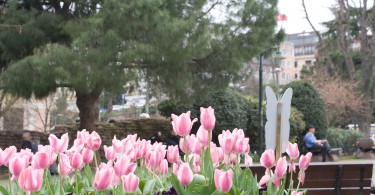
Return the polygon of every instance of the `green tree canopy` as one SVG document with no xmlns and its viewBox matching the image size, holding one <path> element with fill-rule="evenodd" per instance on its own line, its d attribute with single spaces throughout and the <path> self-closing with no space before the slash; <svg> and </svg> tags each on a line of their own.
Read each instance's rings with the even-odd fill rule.
<svg viewBox="0 0 375 195">
<path fill-rule="evenodd" d="M 145 71 L 147 76 L 163 87 L 171 98 L 187 98 L 220 87 L 226 86 L 228 82 L 236 78 L 240 69 L 245 62 L 272 44 L 274 31 L 277 0 L 255 1 L 257 0 L 230 1 L 225 3 L 200 0 L 196 1 L 142 0 L 108 0 L 100 6 L 100 11 L 89 18 L 78 18 L 70 21 L 63 27 L 73 40 L 69 44 L 51 43 L 35 51 L 33 55 L 12 63 L 5 73 L 3 84 L 6 91 L 16 95 L 28 98 L 34 93 L 37 97 L 43 97 L 54 91 L 59 87 L 67 87 L 75 91 L 81 120 L 81 128 L 92 129 L 98 114 L 98 110 L 95 106 L 98 98 L 104 89 L 109 92 L 120 90 L 126 82 L 133 80 L 140 71 Z M 219 22 L 209 13 L 218 6 L 227 9 L 226 17 Z"/>
<path fill-rule="evenodd" d="M 326 117 L 325 114 L 324 103 L 316 89 L 312 85 L 306 81 L 300 80 L 302 81 L 294 81 L 290 83 L 285 86 L 282 93 L 284 93 L 287 88 L 293 88 L 292 106 L 294 107 L 303 114 L 303 119 L 307 127 L 310 126 L 314 126 L 316 129 L 316 133 L 317 137 L 325 138 L 324 137 L 327 127 Z"/>
</svg>

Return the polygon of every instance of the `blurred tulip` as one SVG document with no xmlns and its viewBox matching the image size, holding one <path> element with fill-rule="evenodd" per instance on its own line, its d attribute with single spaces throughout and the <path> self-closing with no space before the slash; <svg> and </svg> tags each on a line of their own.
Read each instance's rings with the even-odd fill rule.
<svg viewBox="0 0 375 195">
<path fill-rule="evenodd" d="M 34 155 L 31 150 L 32 149 L 27 148 L 25 149 L 21 149 L 19 153 L 20 156 L 26 160 L 26 164 L 30 164 L 33 158 L 33 154 Z"/>
<path fill-rule="evenodd" d="M 69 175 L 73 170 L 72 166 L 71 166 L 69 157 L 65 153 L 61 153 L 60 155 L 58 168 L 59 174 L 63 175 L 64 176 Z"/>
<path fill-rule="evenodd" d="M 279 159 L 277 162 L 275 170 L 275 176 L 280 179 L 284 178 L 287 170 L 287 164 L 288 166 L 285 155 L 284 157 L 280 158 Z"/>
<path fill-rule="evenodd" d="M 123 183 L 123 186 L 125 193 L 133 193 L 137 190 L 139 183 L 139 178 L 135 175 L 132 173 L 131 173 L 127 175 L 123 175 L 121 178 Z"/>
<path fill-rule="evenodd" d="M 43 178 L 44 170 L 42 169 L 34 169 L 30 166 L 26 167 L 28 168 L 23 169 L 19 176 L 18 181 L 18 183 L 21 189 L 25 191 L 26 193 L 35 192 L 41 189 L 43 182 Z"/>
<path fill-rule="evenodd" d="M 168 174 L 168 161 L 165 159 L 163 159 L 159 167 L 160 168 L 156 168 L 155 173 L 156 174 L 161 174 L 163 175 Z"/>
<path fill-rule="evenodd" d="M 233 182 L 233 176 L 234 174 L 232 170 L 230 169 L 227 171 L 220 170 L 216 169 L 214 175 L 214 181 L 216 189 L 223 191 L 225 193 L 229 192 L 230 188 L 231 189 Z"/>
<path fill-rule="evenodd" d="M 11 180 L 14 180 L 18 178 L 21 173 L 22 170 L 25 169 L 28 165 L 26 161 L 22 156 L 18 155 L 13 157 L 9 160 L 9 171 L 12 175 Z"/>
<path fill-rule="evenodd" d="M 74 145 L 83 145 L 85 148 L 87 145 L 87 143 L 90 138 L 91 135 L 90 134 L 87 130 L 86 132 L 86 129 L 81 130 L 83 131 L 78 131 L 77 133 L 77 137 L 75 141 L 74 139 Z"/>
<path fill-rule="evenodd" d="M 51 156 L 45 152 L 38 152 L 40 151 L 36 152 L 33 158 L 32 165 L 34 169 L 45 169 L 49 168 L 51 160 L 50 159 Z"/>
<path fill-rule="evenodd" d="M 207 130 L 206 131 L 202 125 L 201 125 L 198 130 L 196 135 L 200 142 L 201 142 L 202 146 L 207 147 L 209 144 L 209 140 L 210 140 L 212 140 L 212 133 L 210 133 L 210 138 L 211 139 L 208 139 L 208 136 L 209 132 Z"/>
<path fill-rule="evenodd" d="M 301 192 L 296 192 L 295 190 L 293 191 L 292 191 L 291 195 L 303 195 L 303 194 L 302 190 Z"/>
<path fill-rule="evenodd" d="M 191 134 L 193 135 L 188 135 L 184 137 L 181 137 L 179 142 L 179 146 L 182 152 L 187 153 L 192 150 L 192 146 L 194 143 L 195 138 L 196 140 L 195 135 Z M 186 147 L 185 144 L 185 139 L 186 141 Z"/>
<path fill-rule="evenodd" d="M 61 136 L 61 139 L 58 139 L 55 135 L 51 134 L 48 139 L 50 144 L 52 147 L 55 153 L 58 154 L 66 151 L 68 147 L 69 140 L 68 133 L 66 133 Z"/>
<path fill-rule="evenodd" d="M 38 145 L 38 152 L 45 153 L 46 153 L 50 160 L 49 165 L 51 165 L 55 162 L 57 158 L 57 154 L 55 153 L 54 152 L 52 146 L 48 145 L 42 146 L 44 145 Z"/>
<path fill-rule="evenodd" d="M 272 149 L 268 149 L 266 150 L 265 150 L 261 156 L 260 160 L 260 164 L 261 163 L 263 167 L 268 168 L 272 168 L 275 164 L 275 155 L 273 150 Z"/>
<path fill-rule="evenodd" d="M 8 167 L 9 165 L 9 161 L 11 157 L 12 159 L 13 155 L 15 155 L 17 152 L 17 148 L 15 146 L 11 146 L 7 148 L 3 151 L 3 158 L 2 156 L 3 164 L 4 165 Z"/>
<path fill-rule="evenodd" d="M 70 164 L 72 168 L 76 170 L 80 170 L 82 168 L 83 164 L 83 157 L 81 153 L 77 151 L 73 153 L 70 157 Z"/>
<path fill-rule="evenodd" d="M 98 150 L 100 148 L 101 142 L 102 142 L 100 137 L 98 133 L 94 131 L 93 131 L 90 136 L 87 142 L 87 148 L 88 148 L 94 151 Z"/>
<path fill-rule="evenodd" d="M 178 161 L 179 155 L 179 150 L 178 146 L 168 146 L 167 154 L 167 158 L 170 163 L 174 163 Z"/>
<path fill-rule="evenodd" d="M 245 163 L 243 163 L 247 166 L 252 166 L 253 165 L 253 161 L 252 157 L 248 154 L 245 154 Z"/>
<path fill-rule="evenodd" d="M 299 156 L 299 151 L 297 143 L 292 144 L 292 143 L 289 142 L 289 143 L 286 150 L 287 153 L 290 158 L 290 159 L 294 160 L 298 158 Z"/>
<path fill-rule="evenodd" d="M 95 189 L 99 190 L 103 190 L 107 189 L 111 186 L 112 182 L 113 179 L 115 175 L 114 170 L 112 167 L 104 167 L 102 168 L 97 170 L 95 174 L 94 183 L 93 185 Z"/>
<path fill-rule="evenodd" d="M 301 170 L 305 170 L 307 169 L 309 165 L 311 160 L 312 154 L 313 153 L 309 152 L 305 155 L 301 155 L 300 157 L 299 164 L 299 169 Z"/>
<path fill-rule="evenodd" d="M 179 136 L 183 137 L 189 135 L 191 130 L 192 126 L 197 120 L 196 118 L 192 120 L 190 118 L 190 111 L 186 112 L 188 113 L 183 113 L 179 116 L 172 114 L 171 115 L 172 120 L 172 125 L 174 130 Z"/>
<path fill-rule="evenodd" d="M 212 131 L 214 129 L 215 125 L 216 117 L 215 119 L 214 109 L 210 106 L 207 108 L 200 107 L 200 121 L 205 130 L 210 131 Z"/>
<path fill-rule="evenodd" d="M 107 160 L 115 160 L 116 158 L 116 154 L 114 150 L 114 147 L 113 146 L 109 146 L 109 147 L 105 145 L 104 146 L 104 150 L 105 156 Z"/>
<path fill-rule="evenodd" d="M 92 149 L 84 148 L 81 152 L 81 153 L 83 157 L 83 161 L 85 164 L 89 164 L 93 161 L 94 151 L 90 150 Z"/>
<path fill-rule="evenodd" d="M 265 174 L 260 180 L 258 184 L 259 188 L 260 187 L 266 184 L 270 181 L 270 176 L 267 174 Z"/>
<path fill-rule="evenodd" d="M 224 154 L 227 154 L 232 153 L 233 150 L 237 139 L 237 135 L 235 134 L 232 135 L 232 134 L 229 130 L 225 131 L 223 129 L 222 134 L 219 134 L 218 139 L 219 139 L 219 143 L 221 147 L 223 150 Z"/>
<path fill-rule="evenodd" d="M 122 175 L 126 175 L 134 172 L 138 164 L 130 162 L 130 160 L 127 156 L 123 155 L 124 156 L 119 157 L 114 166 L 114 169 L 117 176 L 121 177 Z"/>
<path fill-rule="evenodd" d="M 188 163 L 182 163 L 178 168 L 177 173 L 177 177 L 180 183 L 185 186 L 191 183 L 193 179 L 193 173 Z"/>
</svg>

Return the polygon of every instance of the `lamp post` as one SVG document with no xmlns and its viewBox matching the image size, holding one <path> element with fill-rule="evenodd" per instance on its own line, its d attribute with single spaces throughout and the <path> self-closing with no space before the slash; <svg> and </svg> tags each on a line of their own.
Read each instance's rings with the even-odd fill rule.
<svg viewBox="0 0 375 195">
<path fill-rule="evenodd" d="M 259 113 L 258 120 L 258 128 L 259 142 L 259 146 L 258 150 L 260 156 L 263 151 L 263 136 L 264 138 L 263 131 L 263 116 L 262 112 L 263 92 L 263 87 L 262 89 L 263 81 L 263 58 L 265 53 L 274 48 L 271 48 L 260 54 L 259 59 L 259 100 L 258 109 L 259 107 L 258 115 Z M 286 58 L 281 54 L 280 50 L 279 52 L 278 50 L 273 58 L 276 62 L 277 63 Z M 278 85 L 278 77 L 277 79 L 277 87 Z"/>
</svg>

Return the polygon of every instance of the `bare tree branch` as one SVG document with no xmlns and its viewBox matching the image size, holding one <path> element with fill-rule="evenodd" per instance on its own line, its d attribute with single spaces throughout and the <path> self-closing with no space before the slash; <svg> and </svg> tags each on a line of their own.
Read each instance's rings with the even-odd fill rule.
<svg viewBox="0 0 375 195">
<path fill-rule="evenodd" d="M 318 36 L 319 40 L 319 42 L 322 42 L 322 37 L 319 31 L 318 32 L 312 23 L 308 15 L 308 13 L 305 5 L 305 1 L 303 0 L 302 1 L 302 5 L 305 13 L 305 17 L 312 28 L 317 36 Z"/>
</svg>

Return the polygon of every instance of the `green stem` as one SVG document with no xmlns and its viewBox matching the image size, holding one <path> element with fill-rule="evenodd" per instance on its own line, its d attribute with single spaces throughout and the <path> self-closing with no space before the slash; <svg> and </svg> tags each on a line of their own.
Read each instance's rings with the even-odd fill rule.
<svg viewBox="0 0 375 195">
<path fill-rule="evenodd" d="M 62 155 L 58 154 L 59 166 L 59 177 L 60 187 L 59 185 L 60 194 L 63 195 L 63 189 L 62 182 L 63 184 L 62 180 L 62 176 L 61 172 L 63 171 L 61 171 L 62 165 L 61 156 Z"/>
<path fill-rule="evenodd" d="M 184 139 L 184 146 L 185 158 L 185 162 L 189 164 L 189 159 L 188 155 L 189 157 L 189 152 L 187 148 L 186 137 L 185 135 L 183 139 Z"/>
<path fill-rule="evenodd" d="M 47 188 L 50 194 L 52 195 L 55 193 L 52 192 L 49 180 L 50 176 L 49 177 L 50 174 L 48 168 L 44 170 L 45 172 L 45 185 L 47 185 Z"/>
<path fill-rule="evenodd" d="M 296 192 L 298 192 L 301 181 L 299 180 L 296 190 Z"/>
<path fill-rule="evenodd" d="M 9 170 L 8 169 L 9 181 L 9 189 L 11 195 L 12 193 L 12 189 L 11 178 L 11 174 Z"/>
<path fill-rule="evenodd" d="M 96 152 L 94 152 L 94 159 L 96 168 L 98 168 L 98 164 L 96 154 Z"/>
<path fill-rule="evenodd" d="M 75 183 L 76 193 L 79 194 L 78 187 L 78 172 L 79 171 L 75 170 Z"/>
<path fill-rule="evenodd" d="M 158 176 L 159 175 L 157 175 L 153 172 L 146 166 L 145 167 L 153 176 L 154 178 L 155 176 L 161 185 L 163 189 L 164 187 L 164 186 L 162 182 Z"/>
<path fill-rule="evenodd" d="M 293 186 L 293 172 L 291 169 L 290 180 L 289 187 L 288 191 L 290 192 Z"/>
</svg>

